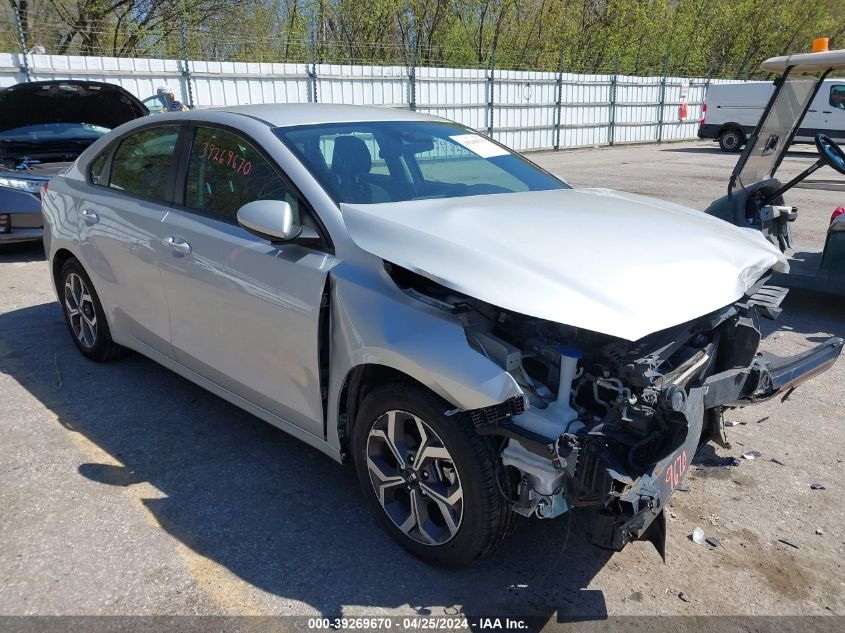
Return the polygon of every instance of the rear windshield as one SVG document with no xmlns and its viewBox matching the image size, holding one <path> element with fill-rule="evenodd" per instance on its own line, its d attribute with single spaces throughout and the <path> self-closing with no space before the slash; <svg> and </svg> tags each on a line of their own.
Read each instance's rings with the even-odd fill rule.
<svg viewBox="0 0 845 633">
<path fill-rule="evenodd" d="M 275 133 L 300 160 L 335 201 L 342 203 L 372 203 L 560 189 L 569 188 L 567 184 L 516 153 L 467 128 L 455 124 L 424 121 L 377 121 L 276 128 Z"/>
</svg>

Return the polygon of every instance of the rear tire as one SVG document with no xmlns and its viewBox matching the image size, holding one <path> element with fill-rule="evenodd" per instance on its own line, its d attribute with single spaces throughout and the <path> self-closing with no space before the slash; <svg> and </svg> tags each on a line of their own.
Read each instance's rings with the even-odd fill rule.
<svg viewBox="0 0 845 633">
<path fill-rule="evenodd" d="M 449 405 L 429 391 L 412 384 L 399 382 L 376 387 L 364 398 L 357 415 L 352 434 L 352 446 L 358 478 L 367 501 L 387 532 L 404 548 L 427 563 L 454 568 L 470 564 L 489 553 L 512 532 L 516 524 L 516 516 L 497 490 L 494 462 L 498 457 L 492 443 L 477 434 L 466 414 L 444 415 Z"/>
<path fill-rule="evenodd" d="M 58 280 L 58 295 L 71 336 L 78 349 L 88 358 L 98 362 L 106 362 L 125 355 L 126 349 L 113 341 L 109 329 L 101 302 L 88 275 L 78 260 L 70 257 L 63 265 Z"/>
<path fill-rule="evenodd" d="M 722 131 L 719 136 L 719 144 L 722 151 L 732 153 L 740 151 L 746 140 L 743 132 L 736 128 L 729 128 Z"/>
</svg>

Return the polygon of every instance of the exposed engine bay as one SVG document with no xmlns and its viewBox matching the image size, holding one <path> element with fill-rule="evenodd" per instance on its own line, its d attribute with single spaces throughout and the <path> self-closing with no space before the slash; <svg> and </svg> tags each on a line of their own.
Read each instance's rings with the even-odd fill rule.
<svg viewBox="0 0 845 633">
<path fill-rule="evenodd" d="M 599 511 L 591 539 L 595 545 L 618 550 L 633 539 L 651 540 L 663 556 L 665 539 L 664 508 L 700 446 L 711 439 L 725 446 L 722 412 L 727 407 L 741 406 L 774 396 L 827 369 L 839 355 L 843 339 L 832 339 L 797 357 L 783 359 L 759 353 L 759 317 L 777 318 L 786 290 L 757 282 L 740 301 L 694 320 L 649 335 L 635 342 L 507 311 L 456 292 L 412 271 L 387 263 L 386 269 L 398 286 L 417 299 L 454 315 L 462 323 L 469 346 L 513 375 L 524 395 L 491 407 L 468 411 L 479 434 L 493 436 L 499 445 L 498 476 L 499 491 L 519 514 L 544 518 L 558 517 L 574 507 L 592 507 Z"/>
</svg>

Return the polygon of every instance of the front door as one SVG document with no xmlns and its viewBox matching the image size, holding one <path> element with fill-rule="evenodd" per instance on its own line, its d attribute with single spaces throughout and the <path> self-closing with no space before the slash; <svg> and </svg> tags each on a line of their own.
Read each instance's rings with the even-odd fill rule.
<svg viewBox="0 0 845 633">
<path fill-rule="evenodd" d="M 227 130 L 199 126 L 194 132 L 184 186 L 183 203 L 172 210 L 164 220 L 165 242 L 173 251 L 162 260 L 163 277 L 171 315 L 171 338 L 177 362 L 271 413 L 319 437 L 323 437 L 323 415 L 319 345 L 321 305 L 329 270 L 336 260 L 323 250 L 292 244 L 275 246 L 237 226 L 236 215 L 239 206 L 258 199 L 289 201 L 298 222 L 307 222 L 305 206 L 277 169 L 247 140 Z"/>
</svg>

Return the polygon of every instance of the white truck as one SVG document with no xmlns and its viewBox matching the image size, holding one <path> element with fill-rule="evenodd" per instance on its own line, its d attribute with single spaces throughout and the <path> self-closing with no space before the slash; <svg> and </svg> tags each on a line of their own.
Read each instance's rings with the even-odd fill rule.
<svg viewBox="0 0 845 633">
<path fill-rule="evenodd" d="M 774 84 L 770 82 L 747 82 L 732 84 L 711 84 L 707 91 L 697 137 L 718 140 L 721 149 L 726 152 L 738 152 L 754 130 L 774 90 Z M 845 79 L 826 79 L 810 105 L 802 124 L 792 142 L 811 143 L 817 133 L 822 133 L 834 139 L 845 139 Z"/>
</svg>

